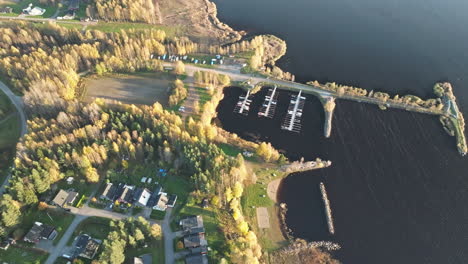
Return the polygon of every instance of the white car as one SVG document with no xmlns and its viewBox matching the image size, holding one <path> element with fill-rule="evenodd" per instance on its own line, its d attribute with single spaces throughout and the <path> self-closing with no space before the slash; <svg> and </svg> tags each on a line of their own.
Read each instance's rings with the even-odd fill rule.
<svg viewBox="0 0 468 264">
<path fill-rule="evenodd" d="M 183 106 L 182 105 L 179 109 L 180 112 L 185 112 L 185 107 Z"/>
</svg>

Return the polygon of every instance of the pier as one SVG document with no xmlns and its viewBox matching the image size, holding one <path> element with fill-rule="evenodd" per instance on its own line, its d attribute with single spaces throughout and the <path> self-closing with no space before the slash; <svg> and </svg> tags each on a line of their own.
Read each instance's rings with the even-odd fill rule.
<svg viewBox="0 0 468 264">
<path fill-rule="evenodd" d="M 273 89 L 271 88 L 269 89 L 264 101 L 264 102 L 258 113 L 258 116 L 261 117 L 273 118 L 276 109 L 278 94 L 277 90 L 277 86 L 275 85 Z"/>
<path fill-rule="evenodd" d="M 247 116 L 249 112 L 250 108 L 250 105 L 252 101 L 250 93 L 250 90 L 248 90 L 246 95 L 241 95 L 239 98 L 239 100 L 234 109 L 234 112 L 237 113 Z"/>
<path fill-rule="evenodd" d="M 328 227 L 330 234 L 334 234 L 335 232 L 332 215 L 330 204 L 325 187 L 325 186 L 322 181 L 320 184 L 320 188 L 322 196 L 323 201 L 324 203 L 326 216 Z"/>
<path fill-rule="evenodd" d="M 301 129 L 301 123 L 302 111 L 305 103 L 305 99 L 306 99 L 302 94 L 302 90 L 300 90 L 298 95 L 292 95 L 290 103 L 287 114 L 281 128 L 284 130 L 286 130 L 294 132 L 299 133 Z"/>
<path fill-rule="evenodd" d="M 331 136 L 332 124 L 332 120 L 335 107 L 336 106 L 334 97 L 327 97 L 321 100 L 324 108 L 325 115 L 324 134 L 325 137 L 328 138 Z"/>
</svg>

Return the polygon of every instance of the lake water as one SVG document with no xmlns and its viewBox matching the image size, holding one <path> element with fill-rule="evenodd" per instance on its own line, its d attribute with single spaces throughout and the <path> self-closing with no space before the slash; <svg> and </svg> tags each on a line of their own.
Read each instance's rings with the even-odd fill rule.
<svg viewBox="0 0 468 264">
<path fill-rule="evenodd" d="M 291 159 L 319 157 L 333 161 L 332 167 L 317 171 L 292 175 L 286 179 L 280 189 L 279 198 L 288 204 L 287 223 L 296 236 L 312 240 L 330 240 L 340 243 L 343 248 L 335 254 L 343 263 L 468 263 L 468 158 L 461 157 L 456 150 L 455 140 L 447 135 L 435 117 L 396 110 L 381 111 L 375 106 L 345 101 L 338 101 L 333 122 L 332 138 L 323 138 L 323 112 L 317 98 L 308 98 L 304 112 L 304 126 L 300 135 L 279 130 L 280 124 L 286 112 L 289 95 L 282 91 L 276 117 L 272 120 L 261 120 L 255 116 L 265 90 L 257 95 L 250 115 L 246 117 L 233 114 L 232 110 L 241 90 L 231 87 L 217 110 L 223 127 L 248 139 L 258 138 L 272 142 L 277 148 L 285 150 Z M 468 116 L 468 28 L 468 2 L 459 0 L 440 1 L 430 0 L 385 1 L 355 0 L 282 0 L 217 0 L 220 19 L 238 29 L 243 29 L 252 34 L 265 33 L 275 34 L 288 42 L 288 54 L 278 63 L 282 68 L 296 74 L 298 80 L 334 81 L 394 93 L 411 93 L 421 96 L 432 96 L 432 85 L 439 80 L 451 81 L 463 113 Z M 333 213 L 336 235 L 328 235 L 318 184 L 321 180 L 325 183 Z"/>
</svg>

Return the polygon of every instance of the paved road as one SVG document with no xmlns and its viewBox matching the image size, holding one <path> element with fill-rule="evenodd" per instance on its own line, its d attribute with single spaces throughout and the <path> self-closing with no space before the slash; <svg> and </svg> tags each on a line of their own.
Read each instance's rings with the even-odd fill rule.
<svg viewBox="0 0 468 264">
<path fill-rule="evenodd" d="M 217 66 L 216 68 L 206 68 L 191 64 L 185 65 L 186 72 L 189 76 L 193 76 L 194 72 L 199 71 L 206 71 L 215 73 L 228 75 L 232 81 L 237 81 L 242 82 L 250 80 L 252 84 L 275 85 L 284 89 L 292 90 L 298 92 L 301 90 L 304 92 L 316 95 L 323 99 L 334 98 L 342 99 L 366 103 L 381 105 L 384 103 L 376 98 L 345 95 L 339 95 L 324 89 L 318 86 L 304 84 L 288 81 L 273 78 L 269 78 L 257 75 L 247 74 L 240 73 L 240 67 L 224 65 Z M 445 111 L 437 111 L 429 110 L 423 107 L 394 102 L 385 102 L 386 107 L 395 108 L 427 114 L 440 115 L 446 114 Z M 175 66 L 171 63 L 165 62 L 163 66 Z"/>
<path fill-rule="evenodd" d="M 162 223 L 161 226 L 163 233 L 165 249 L 165 264 L 174 264 L 175 262 L 175 255 L 174 251 L 173 242 L 176 237 L 175 233 L 171 231 L 170 224 L 171 220 L 172 208 L 169 208 L 166 210 L 166 214 Z"/>
<path fill-rule="evenodd" d="M 0 16 L 0 19 L 3 20 L 21 20 L 25 21 L 42 22 L 57 22 L 69 24 L 73 24 L 90 25 L 95 25 L 99 22 L 88 21 L 88 22 L 75 21 L 65 20 L 58 20 L 54 18 L 35 18 L 23 16 L 16 17 Z"/>
<path fill-rule="evenodd" d="M 4 83 L 0 81 L 0 90 L 2 90 L 10 100 L 17 110 L 19 114 L 21 124 L 20 137 L 22 137 L 26 134 L 27 130 L 26 114 L 24 113 L 23 104 L 21 97 L 15 95 Z M 5 189 L 5 188 L 8 184 L 10 179 L 11 179 L 11 173 L 8 174 L 5 180 L 0 187 L 0 196 L 4 193 Z"/>
</svg>

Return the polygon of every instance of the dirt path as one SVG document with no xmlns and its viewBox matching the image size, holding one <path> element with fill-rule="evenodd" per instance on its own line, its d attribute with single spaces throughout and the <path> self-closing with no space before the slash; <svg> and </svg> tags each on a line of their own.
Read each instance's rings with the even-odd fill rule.
<svg viewBox="0 0 468 264">
<path fill-rule="evenodd" d="M 276 179 L 268 184 L 267 189 L 267 193 L 268 197 L 276 203 L 277 201 L 277 193 L 279 186 L 281 183 L 282 179 Z"/>
<path fill-rule="evenodd" d="M 190 115 L 197 115 L 195 107 L 194 107 L 196 102 L 199 102 L 199 94 L 195 85 L 193 76 L 190 76 L 183 82 L 187 84 L 188 94 L 188 95 L 183 104 L 185 108 L 185 112 L 182 113 L 182 116 L 185 118 Z"/>
</svg>

